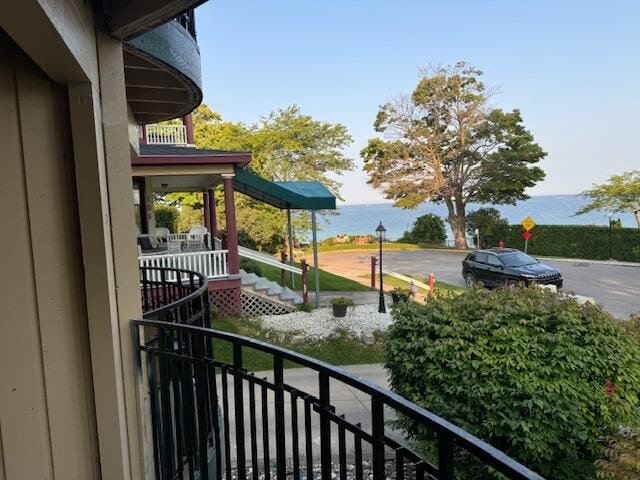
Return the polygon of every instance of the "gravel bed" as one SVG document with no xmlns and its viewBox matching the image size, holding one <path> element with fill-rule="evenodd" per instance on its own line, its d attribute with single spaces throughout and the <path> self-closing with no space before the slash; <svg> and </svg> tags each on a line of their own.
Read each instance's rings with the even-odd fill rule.
<svg viewBox="0 0 640 480">
<path fill-rule="evenodd" d="M 374 339 L 373 332 L 386 330 L 392 322 L 391 315 L 387 313 L 378 313 L 378 305 L 358 305 L 348 309 L 345 318 L 334 318 L 331 307 L 320 308 L 309 312 L 294 312 L 289 314 L 264 316 L 260 317 L 263 327 L 275 331 L 293 335 L 292 342 L 294 343 L 298 340 L 317 340 L 329 337 L 346 331 L 351 336 L 360 338 L 367 343 L 373 343 Z"/>
<path fill-rule="evenodd" d="M 313 477 L 308 476 L 304 459 L 300 459 L 300 469 L 298 478 L 301 480 L 321 480 L 321 464 L 314 464 L 313 469 Z M 385 480 L 395 480 L 396 476 L 395 459 L 389 459 L 385 461 Z M 373 476 L 371 461 L 362 461 L 362 480 L 371 480 Z M 407 463 L 404 466 L 404 476 L 405 480 L 415 480 L 415 465 Z M 345 473 L 348 480 L 356 480 L 356 466 L 352 463 L 347 463 Z M 340 469 L 336 462 L 332 463 L 331 474 L 332 480 L 340 479 Z M 296 478 L 290 460 L 287 465 L 287 477 Z M 277 479 L 277 472 L 273 465 L 270 469 L 269 479 Z M 246 479 L 254 479 L 252 467 L 246 468 Z M 231 480 L 237 480 L 238 476 L 236 467 L 231 469 Z M 257 476 L 258 480 L 266 480 L 263 469 L 259 469 Z"/>
</svg>

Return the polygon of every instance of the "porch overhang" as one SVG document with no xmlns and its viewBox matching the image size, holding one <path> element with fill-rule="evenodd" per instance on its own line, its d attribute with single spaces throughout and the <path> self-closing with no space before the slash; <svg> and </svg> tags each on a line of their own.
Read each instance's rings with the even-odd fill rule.
<svg viewBox="0 0 640 480">
<path fill-rule="evenodd" d="M 221 175 L 230 175 L 234 174 L 236 166 L 248 164 L 251 160 L 251 154 L 246 152 L 201 149 L 197 148 L 168 145 L 158 145 L 140 144 L 140 154 L 134 154 L 132 158 L 132 176 L 137 177 L 150 177 L 153 191 L 162 192 L 183 192 L 196 191 L 203 192 L 216 186 L 221 181 Z"/>
<path fill-rule="evenodd" d="M 293 181 L 271 182 L 241 168 L 235 167 L 234 190 L 260 201 L 281 209 L 315 210 L 336 209 L 336 198 L 322 183 L 315 181 Z"/>
</svg>

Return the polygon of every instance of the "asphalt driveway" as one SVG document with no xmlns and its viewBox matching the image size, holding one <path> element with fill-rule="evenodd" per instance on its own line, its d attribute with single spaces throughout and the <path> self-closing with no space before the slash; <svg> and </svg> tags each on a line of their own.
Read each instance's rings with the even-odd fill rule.
<svg viewBox="0 0 640 480">
<path fill-rule="evenodd" d="M 570 261 L 548 261 L 544 262 L 556 267 L 562 271 L 564 279 L 564 290 L 594 298 L 616 317 L 625 318 L 632 313 L 640 312 L 640 267 Z M 456 285 L 464 285 L 461 273 L 461 261 L 467 254 L 458 252 L 430 250 L 419 250 L 415 251 L 388 251 L 383 254 L 384 268 L 407 275 L 419 275 L 424 277 L 433 271 L 437 280 Z M 320 261 L 321 266 L 335 273 L 347 276 L 355 271 L 361 274 L 369 271 L 372 252 L 334 252 L 321 254 Z"/>
</svg>

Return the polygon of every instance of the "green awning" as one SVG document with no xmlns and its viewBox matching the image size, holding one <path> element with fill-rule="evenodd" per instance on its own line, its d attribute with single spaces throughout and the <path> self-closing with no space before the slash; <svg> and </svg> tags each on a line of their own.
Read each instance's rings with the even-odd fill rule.
<svg viewBox="0 0 640 480">
<path fill-rule="evenodd" d="M 321 182 L 313 181 L 294 181 L 272 182 L 240 168 L 236 168 L 233 184 L 235 190 L 253 198 L 281 209 L 321 210 L 326 209 L 336 209 L 336 198 Z"/>
</svg>

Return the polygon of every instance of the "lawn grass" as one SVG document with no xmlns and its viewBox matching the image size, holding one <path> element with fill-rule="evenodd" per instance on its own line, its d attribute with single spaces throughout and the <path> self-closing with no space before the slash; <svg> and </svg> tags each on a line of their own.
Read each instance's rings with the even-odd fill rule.
<svg viewBox="0 0 640 480">
<path fill-rule="evenodd" d="M 322 291 L 367 291 L 371 290 L 368 286 L 338 275 L 333 274 L 320 268 L 320 287 Z M 280 283 L 281 279 L 281 270 L 274 266 L 263 264 L 257 264 L 260 275 L 272 281 Z M 315 290 L 315 275 L 313 267 L 309 267 L 307 279 L 309 292 Z M 298 291 L 301 287 L 301 276 L 296 275 L 296 284 Z M 287 284 L 289 285 L 290 272 L 287 272 Z M 299 267 L 299 263 L 294 264 Z"/>
<path fill-rule="evenodd" d="M 361 250 L 374 250 L 376 251 L 380 248 L 378 243 L 365 244 L 361 245 L 348 243 L 350 244 L 336 244 L 332 245 L 324 244 L 318 244 L 318 252 L 347 251 L 352 250 L 356 251 Z M 383 248 L 385 251 L 398 250 L 421 250 L 425 248 L 415 244 L 397 242 L 387 242 L 383 244 Z M 305 254 L 312 254 L 312 248 L 310 247 L 304 250 Z"/>
<path fill-rule="evenodd" d="M 377 341 L 372 345 L 366 345 L 354 338 L 343 335 L 311 343 L 293 345 L 287 339 L 283 340 L 281 336 L 262 328 L 259 322 L 245 317 L 213 318 L 213 328 L 250 337 L 283 347 L 334 365 L 346 365 L 380 363 L 384 361 L 383 347 L 381 341 Z M 273 369 L 273 360 L 271 355 L 248 348 L 243 348 L 243 367 L 253 372 Z M 227 363 L 232 363 L 232 348 L 231 344 L 222 340 L 214 340 L 214 350 L 217 359 Z M 289 361 L 284 361 L 285 368 L 296 368 L 301 366 Z"/>
</svg>

